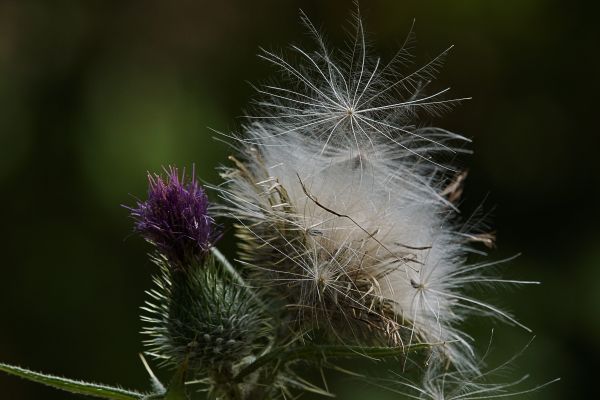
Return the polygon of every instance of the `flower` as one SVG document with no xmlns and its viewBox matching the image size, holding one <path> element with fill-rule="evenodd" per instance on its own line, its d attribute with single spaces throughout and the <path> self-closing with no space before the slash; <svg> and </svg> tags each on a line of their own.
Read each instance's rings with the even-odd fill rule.
<svg viewBox="0 0 600 400">
<path fill-rule="evenodd" d="M 144 201 L 137 201 L 137 207 L 127 207 L 135 221 L 134 229 L 149 242 L 173 264 L 180 267 L 188 263 L 202 258 L 218 238 L 215 228 L 215 223 L 213 219 L 208 213 L 209 202 L 205 192 L 196 179 L 194 169 L 189 180 L 183 171 L 180 179 L 178 169 L 172 166 L 165 170 L 166 177 L 148 173 L 148 199 Z"/>
</svg>

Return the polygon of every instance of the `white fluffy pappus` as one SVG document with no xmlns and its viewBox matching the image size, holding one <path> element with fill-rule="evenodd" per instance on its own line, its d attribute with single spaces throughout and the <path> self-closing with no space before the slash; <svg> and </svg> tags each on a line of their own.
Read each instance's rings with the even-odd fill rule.
<svg viewBox="0 0 600 400">
<path fill-rule="evenodd" d="M 465 174 L 456 173 L 448 161 L 464 151 L 465 138 L 440 128 L 417 125 L 419 114 L 437 114 L 463 99 L 443 99 L 446 89 L 427 95 L 424 91 L 449 50 L 408 74 L 399 74 L 399 67 L 406 67 L 411 58 L 412 30 L 400 51 L 386 64 L 369 55 L 360 15 L 355 16 L 356 31 L 347 50 L 332 52 L 306 16 L 302 18 L 317 41 L 318 50 L 309 52 L 292 45 L 296 63 L 264 49 L 260 56 L 281 69 L 285 85 L 268 84 L 256 89 L 261 96 L 241 135 L 234 136 L 240 157 L 231 157 L 235 167 L 223 169 L 224 184 L 216 188 L 224 202 L 219 214 L 235 219 L 241 244 L 241 262 L 249 267 L 251 281 L 263 287 L 271 287 L 283 301 L 283 309 L 292 316 L 290 326 L 297 336 L 310 337 L 322 330 L 345 342 L 350 338 L 394 345 L 433 343 L 431 356 L 439 365 L 449 361 L 460 370 L 476 370 L 470 338 L 458 325 L 469 314 L 493 315 L 522 326 L 506 312 L 463 293 L 468 285 L 476 283 L 527 283 L 489 277 L 486 271 L 497 263 L 467 265 L 466 258 L 474 240 L 490 244 L 493 238 L 460 221 L 456 207 Z"/>
</svg>

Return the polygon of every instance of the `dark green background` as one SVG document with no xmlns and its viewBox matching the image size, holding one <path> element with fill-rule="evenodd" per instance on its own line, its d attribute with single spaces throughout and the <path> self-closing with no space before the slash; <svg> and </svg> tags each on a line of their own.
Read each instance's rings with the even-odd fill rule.
<svg viewBox="0 0 600 400">
<path fill-rule="evenodd" d="M 121 205 L 145 194 L 145 172 L 173 162 L 181 166 L 193 164 L 206 181 L 219 182 L 213 168 L 226 160 L 227 147 L 212 140 L 208 126 L 224 131 L 235 130 L 253 90 L 244 81 L 261 82 L 276 70 L 255 57 L 259 45 L 279 50 L 291 42 L 313 46 L 299 22 L 299 6 L 328 33 L 330 42 L 342 44 L 344 23 L 353 7 L 351 1 L 51 1 L 1 0 L 0 5 L 0 337 L 0 360 L 48 372 L 142 389 L 147 380 L 136 353 L 141 351 L 138 315 L 153 269 L 144 254 L 149 249 L 138 237 L 130 237 L 131 222 Z M 361 2 L 366 26 L 381 55 L 390 56 L 403 39 L 415 17 L 418 41 L 417 60 L 423 63 L 451 44 L 456 44 L 436 87 L 452 86 L 455 97 L 474 97 L 435 123 L 473 138 L 475 154 L 464 162 L 471 168 L 463 210 L 467 216 L 481 203 L 491 212 L 499 240 L 491 259 L 524 253 L 504 269 L 509 278 L 542 280 L 543 286 L 478 294 L 510 309 L 538 335 L 513 368 L 514 376 L 531 373 L 530 387 L 560 375 L 562 381 L 528 399 L 586 399 L 596 386 L 600 348 L 600 255 L 597 103 L 599 62 L 597 16 L 583 1 L 365 1 Z M 517 329 L 483 320 L 472 326 L 484 348 L 492 326 L 496 328 L 491 362 L 506 359 L 528 342 L 530 335 Z M 76 398 L 0 374 L 0 399 L 65 399 Z M 366 391 L 346 389 L 341 399 L 371 399 Z"/>
</svg>

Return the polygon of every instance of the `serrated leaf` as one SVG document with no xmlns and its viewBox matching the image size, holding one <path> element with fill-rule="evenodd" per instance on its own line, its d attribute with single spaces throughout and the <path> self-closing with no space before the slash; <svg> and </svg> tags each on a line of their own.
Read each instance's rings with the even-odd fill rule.
<svg viewBox="0 0 600 400">
<path fill-rule="evenodd" d="M 138 400 L 144 398 L 146 394 L 111 386 L 80 381 L 32 371 L 27 369 L 2 363 L 0 363 L 0 370 L 12 375 L 34 382 L 49 386 L 54 388 L 73 393 L 107 399 L 120 400 Z"/>
</svg>

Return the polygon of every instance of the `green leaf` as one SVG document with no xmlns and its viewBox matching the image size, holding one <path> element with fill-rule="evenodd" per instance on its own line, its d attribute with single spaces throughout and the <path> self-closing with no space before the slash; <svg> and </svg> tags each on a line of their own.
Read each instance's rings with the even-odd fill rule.
<svg viewBox="0 0 600 400">
<path fill-rule="evenodd" d="M 110 386 L 74 380 L 36 372 L 19 367 L 0 363 L 0 370 L 12 375 L 17 376 L 30 381 L 46 385 L 58 389 L 73 393 L 107 399 L 122 400 L 138 400 L 144 398 L 144 394 L 138 392 Z"/>
</svg>

